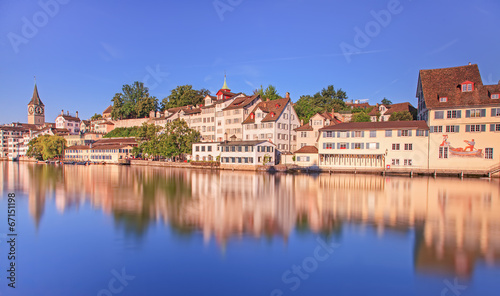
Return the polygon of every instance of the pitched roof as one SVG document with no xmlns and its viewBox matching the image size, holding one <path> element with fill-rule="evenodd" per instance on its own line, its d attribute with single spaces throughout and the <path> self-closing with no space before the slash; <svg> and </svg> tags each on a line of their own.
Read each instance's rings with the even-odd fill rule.
<svg viewBox="0 0 500 296">
<path fill-rule="evenodd" d="M 106 113 L 111 113 L 113 108 L 113 106 L 111 105 L 109 106 L 102 112 L 103 114 Z"/>
<path fill-rule="evenodd" d="M 68 115 L 60 115 L 57 117 L 62 117 L 66 120 L 71 121 L 79 121 L 77 122 L 82 121 L 77 117 L 76 117 Z"/>
<path fill-rule="evenodd" d="M 245 107 L 251 104 L 252 102 L 260 97 L 260 95 L 256 94 L 257 95 L 249 96 L 239 97 L 234 100 L 229 106 L 223 109 L 223 110 L 227 110 L 240 109 Z"/>
<path fill-rule="evenodd" d="M 265 117 L 260 122 L 270 122 L 277 121 L 284 110 L 286 106 L 291 100 L 288 98 L 282 98 L 276 100 L 261 102 L 255 107 L 251 113 L 245 120 L 243 124 L 251 123 L 255 123 L 255 116 L 252 120 L 251 115 L 256 113 L 257 109 L 259 109 L 266 113 Z"/>
<path fill-rule="evenodd" d="M 44 106 L 44 105 L 41 100 L 39 96 L 36 83 L 35 84 L 33 94 L 31 100 L 28 105 L 39 105 Z"/>
<path fill-rule="evenodd" d="M 311 127 L 309 123 L 307 123 L 301 126 L 296 128 L 295 131 L 313 131 L 313 127 Z"/>
<path fill-rule="evenodd" d="M 221 146 L 240 145 L 257 145 L 265 142 L 269 142 L 271 144 L 276 145 L 266 140 L 251 140 L 247 141 L 229 141 L 223 142 L 219 145 Z"/>
<path fill-rule="evenodd" d="M 395 112 L 399 112 L 406 111 L 411 112 L 414 110 L 416 110 L 410 103 L 406 102 L 405 103 L 401 103 L 393 104 L 389 106 L 387 106 L 388 110 L 386 111 L 384 115 L 390 115 Z"/>
<path fill-rule="evenodd" d="M 318 148 L 314 146 L 303 146 L 298 150 L 294 152 L 294 154 L 298 154 L 302 153 L 313 154 L 318 153 Z"/>
<path fill-rule="evenodd" d="M 490 97 L 491 91 L 500 90 L 498 85 L 483 85 L 479 70 L 477 64 L 463 66 L 438 69 L 424 70 L 420 70 L 419 75 L 419 81 L 421 85 L 426 107 L 429 109 L 436 108 L 459 107 L 478 105 L 498 104 L 497 101 L 492 102 Z M 462 92 L 461 88 L 461 84 L 468 81 L 474 82 L 474 90 L 470 91 Z M 439 97 L 447 97 L 447 102 L 440 102 Z"/>
<path fill-rule="evenodd" d="M 428 130 L 429 128 L 425 121 L 386 121 L 382 122 L 360 122 L 340 123 L 335 125 L 331 125 L 320 129 L 319 131 L 344 130 L 372 130 L 395 129 L 419 129 Z"/>
</svg>

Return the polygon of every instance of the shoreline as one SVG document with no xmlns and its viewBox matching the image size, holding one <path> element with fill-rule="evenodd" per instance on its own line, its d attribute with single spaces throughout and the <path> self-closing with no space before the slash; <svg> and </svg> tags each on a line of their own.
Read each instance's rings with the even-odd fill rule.
<svg viewBox="0 0 500 296">
<path fill-rule="evenodd" d="M 207 166 L 193 165 L 189 163 L 181 162 L 168 162 L 139 160 L 131 160 L 129 166 L 160 167 L 168 167 L 190 169 L 198 169 L 210 171 L 217 170 L 246 171 L 273 173 L 302 174 L 366 174 L 388 176 L 404 176 L 408 177 L 419 176 L 449 177 L 468 178 L 479 178 L 483 177 L 492 178 L 500 178 L 500 173 L 491 174 L 487 171 L 483 170 L 447 170 L 409 169 L 391 169 L 387 170 L 380 168 L 330 168 L 308 167 L 299 167 L 295 165 L 258 166 L 248 165 L 237 165 Z M 28 159 L 24 159 L 17 162 L 28 162 L 35 163 L 35 160 Z M 119 163 L 106 163 L 104 164 L 93 164 L 96 165 L 124 165 Z M 0 158 L 0 161 L 10 161 L 5 158 Z"/>
</svg>

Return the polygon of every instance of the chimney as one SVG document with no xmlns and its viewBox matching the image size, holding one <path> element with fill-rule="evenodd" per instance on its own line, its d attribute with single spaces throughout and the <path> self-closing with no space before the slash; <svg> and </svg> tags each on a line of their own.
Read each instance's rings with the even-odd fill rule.
<svg viewBox="0 0 500 296">
<path fill-rule="evenodd" d="M 334 116 L 334 112 L 335 114 L 334 109 L 334 108 L 332 108 L 332 116 Z"/>
<path fill-rule="evenodd" d="M 471 65 L 471 62 L 469 62 L 468 65 Z"/>
<path fill-rule="evenodd" d="M 266 98 L 266 101 L 270 101 L 270 99 L 268 98 Z"/>
<path fill-rule="evenodd" d="M 78 114 L 79 115 L 77 110 L 76 113 L 76 118 L 78 118 Z"/>
<path fill-rule="evenodd" d="M 67 115 L 69 116 L 69 111 L 67 111 Z"/>
<path fill-rule="evenodd" d="M 61 115 L 64 115 L 64 110 L 61 110 Z"/>
<path fill-rule="evenodd" d="M 303 119 L 300 120 L 301 126 L 303 125 Z"/>
<path fill-rule="evenodd" d="M 290 99 L 290 93 L 288 92 L 286 92 L 286 99 Z"/>
</svg>

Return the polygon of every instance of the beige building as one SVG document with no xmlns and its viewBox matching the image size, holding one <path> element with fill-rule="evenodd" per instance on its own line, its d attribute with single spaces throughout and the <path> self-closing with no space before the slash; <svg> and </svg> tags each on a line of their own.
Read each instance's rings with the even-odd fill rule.
<svg viewBox="0 0 500 296">
<path fill-rule="evenodd" d="M 296 150 L 297 134 L 295 130 L 300 124 L 298 117 L 292 105 L 289 93 L 287 93 L 287 97 L 271 101 L 259 102 L 243 123 L 243 136 L 245 140 L 268 140 L 276 145 L 276 149 L 280 152 L 290 152 Z"/>
<path fill-rule="evenodd" d="M 276 149 L 276 145 L 266 140 L 255 140 L 253 141 L 234 141 L 224 142 L 219 145 L 221 161 L 221 168 L 245 168 L 243 167 L 255 168 L 262 165 L 275 165 L 277 152 Z"/>
<path fill-rule="evenodd" d="M 469 169 L 494 171 L 500 166 L 500 84 L 494 85 L 483 85 L 478 66 L 470 65 L 451 68 L 427 70 L 420 70 L 417 88 L 418 108 L 418 118 L 427 122 L 430 128 L 429 161 L 431 169 L 455 169 L 465 170 Z"/>
<path fill-rule="evenodd" d="M 428 161 L 427 153 L 428 145 L 428 125 L 423 121 L 391 121 L 387 122 L 365 122 L 343 123 L 322 128 L 318 143 L 319 157 L 319 166 L 323 169 L 337 168 L 350 169 L 378 169 L 403 170 L 428 169 Z"/>
<path fill-rule="evenodd" d="M 297 148 L 299 149 L 305 146 L 313 146 L 317 147 L 318 140 L 319 134 L 319 129 L 323 128 L 323 127 L 340 123 L 342 122 L 336 118 L 334 113 L 322 112 L 324 113 L 318 113 L 311 117 L 308 122 L 295 129 L 297 133 Z"/>
<path fill-rule="evenodd" d="M 55 120 L 56 128 L 59 129 L 66 129 L 68 130 L 70 134 L 76 134 L 80 133 L 80 125 L 81 121 L 78 117 L 78 111 L 77 111 L 75 116 L 69 115 L 69 111 L 65 114 L 64 115 L 64 110 L 62 110 L 60 115 L 57 116 Z"/>
<path fill-rule="evenodd" d="M 138 145 L 135 138 L 114 138 L 110 139 L 102 139 L 88 145 L 77 145 L 66 148 L 64 152 L 64 160 L 69 161 L 84 162 L 82 161 L 113 163 L 118 163 L 122 160 L 124 160 L 132 156 L 132 149 Z"/>
<path fill-rule="evenodd" d="M 406 111 L 413 115 L 415 120 L 417 113 L 417 109 L 413 107 L 410 103 L 406 102 L 404 103 L 399 103 L 388 105 L 378 104 L 370 111 L 369 115 L 372 122 L 383 121 L 388 121 L 393 113 L 398 112 L 402 112 Z"/>
</svg>

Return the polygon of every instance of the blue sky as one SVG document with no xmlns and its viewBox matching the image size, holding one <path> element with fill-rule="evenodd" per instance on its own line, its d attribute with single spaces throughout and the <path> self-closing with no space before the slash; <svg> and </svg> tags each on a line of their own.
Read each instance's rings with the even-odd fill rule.
<svg viewBox="0 0 500 296">
<path fill-rule="evenodd" d="M 282 96 L 288 91 L 295 102 L 301 95 L 314 93 L 331 84 L 346 91 L 350 99 L 367 99 L 373 104 L 386 97 L 394 102 L 410 101 L 416 107 L 415 92 L 419 70 L 465 65 L 469 62 L 478 63 L 484 83 L 497 83 L 500 79 L 500 26 L 498 22 L 500 4 L 498 0 L 463 1 L 459 0 L 390 0 L 376 1 L 362 0 L 340 1 L 302 0 L 198 0 L 184 1 L 44 0 L 38 1 L 0 0 L 0 96 L 0 123 L 27 122 L 27 105 L 33 92 L 33 76 L 36 75 L 40 96 L 46 107 L 46 121 L 52 122 L 62 109 L 79 112 L 81 118 L 87 118 L 106 109 L 115 93 L 120 92 L 122 85 L 144 80 L 150 88 L 150 93 L 161 100 L 177 85 L 191 84 L 196 88 L 207 88 L 214 93 L 222 86 L 224 70 L 227 74 L 229 88 L 249 94 L 260 85 L 274 84 Z M 344 54 L 341 44 L 358 53 L 348 60 Z M 49 3 L 44 10 L 40 3 Z M 367 36 L 363 39 L 356 29 Z"/>
</svg>

